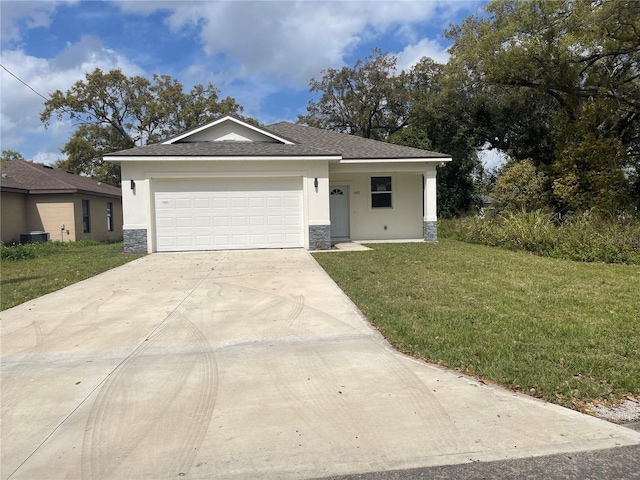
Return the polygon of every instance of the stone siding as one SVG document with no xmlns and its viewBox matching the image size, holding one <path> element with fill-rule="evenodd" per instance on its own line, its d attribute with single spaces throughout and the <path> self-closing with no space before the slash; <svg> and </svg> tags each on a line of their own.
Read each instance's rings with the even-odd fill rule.
<svg viewBox="0 0 640 480">
<path fill-rule="evenodd" d="M 424 221 L 424 240 L 428 242 L 438 242 L 437 233 L 437 221 Z"/>
<path fill-rule="evenodd" d="M 147 229 L 130 229 L 123 231 L 124 243 L 124 253 L 147 253 Z"/>
<path fill-rule="evenodd" d="M 327 250 L 331 249 L 331 244 L 330 225 L 309 225 L 309 250 Z"/>
</svg>

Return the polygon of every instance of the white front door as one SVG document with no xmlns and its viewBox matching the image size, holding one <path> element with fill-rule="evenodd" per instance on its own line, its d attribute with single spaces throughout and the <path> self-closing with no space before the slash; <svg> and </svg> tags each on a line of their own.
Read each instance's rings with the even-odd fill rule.
<svg viewBox="0 0 640 480">
<path fill-rule="evenodd" d="M 350 233 L 349 228 L 349 193 L 348 186 L 332 186 L 330 189 L 330 207 L 331 237 L 334 238 L 349 238 Z"/>
<path fill-rule="evenodd" d="M 303 224 L 303 201 L 300 177 L 274 178 L 179 179 L 158 181 L 155 196 L 157 251 L 174 251 L 304 247 Z"/>
</svg>

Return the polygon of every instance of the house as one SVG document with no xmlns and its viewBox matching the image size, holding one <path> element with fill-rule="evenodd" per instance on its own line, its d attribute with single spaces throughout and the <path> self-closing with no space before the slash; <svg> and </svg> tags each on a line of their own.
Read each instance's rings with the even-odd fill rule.
<svg viewBox="0 0 640 480">
<path fill-rule="evenodd" d="M 497 212 L 496 206 L 497 202 L 493 197 L 484 194 L 480 194 L 475 196 L 474 200 L 473 205 L 477 212 L 477 218 L 485 218 L 486 215 L 495 216 Z"/>
<path fill-rule="evenodd" d="M 46 165 L 19 160 L 4 161 L 0 166 L 1 177 L 0 181 L 1 211 L 0 226 L 1 239 L 3 243 L 19 243 L 21 234 L 35 231 L 48 232 L 50 240 L 67 241 L 74 241 L 82 239 L 92 239 L 101 241 L 122 239 L 122 210 L 121 189 L 98 181 Z"/>
<path fill-rule="evenodd" d="M 452 159 L 446 155 L 285 122 L 261 127 L 227 116 L 162 142 L 108 154 L 103 159 L 122 165 L 125 252 L 146 252 L 301 247 L 311 250 L 328 249 L 337 241 L 416 240 L 436 241 L 436 166 Z"/>
</svg>

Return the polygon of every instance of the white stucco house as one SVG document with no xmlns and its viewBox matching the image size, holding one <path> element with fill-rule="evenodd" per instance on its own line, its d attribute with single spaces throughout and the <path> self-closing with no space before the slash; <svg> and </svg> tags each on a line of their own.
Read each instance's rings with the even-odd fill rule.
<svg viewBox="0 0 640 480">
<path fill-rule="evenodd" d="M 111 153 L 103 159 L 122 165 L 123 235 L 126 252 L 150 252 L 302 247 L 311 250 L 328 249 L 337 241 L 396 240 L 437 241 L 436 214 L 436 167 L 452 158 L 443 154 L 387 143 L 286 122 L 261 127 L 227 116 L 159 143 Z"/>
</svg>

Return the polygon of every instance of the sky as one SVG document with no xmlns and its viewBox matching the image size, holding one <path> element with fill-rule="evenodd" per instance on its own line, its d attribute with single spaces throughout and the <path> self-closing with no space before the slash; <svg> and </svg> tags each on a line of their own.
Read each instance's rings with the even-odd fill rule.
<svg viewBox="0 0 640 480">
<path fill-rule="evenodd" d="M 360 1 L 271 1 L 267 0 L 235 1 L 158 1 L 152 0 L 120 1 L 0 1 L 1 34 L 0 39 L 0 141 L 2 149 L 18 151 L 28 160 L 50 164 L 63 157 L 61 150 L 77 126 L 67 119 L 52 119 L 47 129 L 39 119 L 45 97 L 55 90 L 66 91 L 87 73 L 99 68 L 105 71 L 120 69 L 126 74 L 150 77 L 154 74 L 168 75 L 180 81 L 187 92 L 195 85 L 213 83 L 220 91 L 220 98 L 231 96 L 244 108 L 244 114 L 266 124 L 282 121 L 296 121 L 314 97 L 308 90 L 311 78 L 321 79 L 324 69 L 353 65 L 356 60 L 366 58 L 375 47 L 397 56 L 399 69 L 408 69 L 424 56 L 446 63 L 450 42 L 442 35 L 445 28 L 479 12 L 486 0 Z"/>
</svg>

